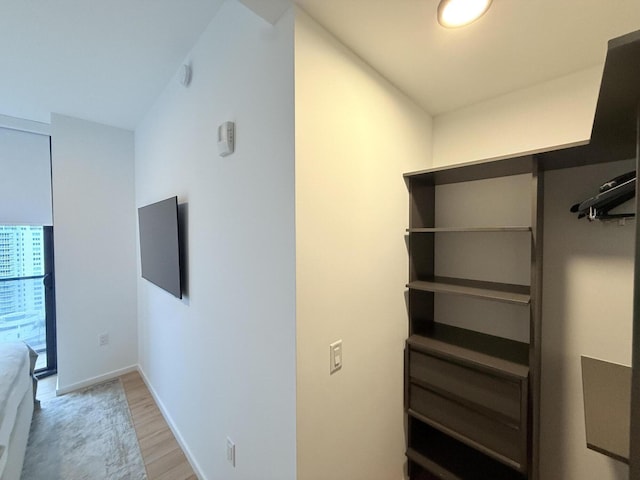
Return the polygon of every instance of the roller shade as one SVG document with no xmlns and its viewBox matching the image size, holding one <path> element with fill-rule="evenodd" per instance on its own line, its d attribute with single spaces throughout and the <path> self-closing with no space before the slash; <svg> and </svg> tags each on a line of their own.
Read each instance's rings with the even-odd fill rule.
<svg viewBox="0 0 640 480">
<path fill-rule="evenodd" d="M 32 133 L 0 127 L 0 225 L 52 225 L 52 200 L 51 177 L 50 136 Z"/>
</svg>

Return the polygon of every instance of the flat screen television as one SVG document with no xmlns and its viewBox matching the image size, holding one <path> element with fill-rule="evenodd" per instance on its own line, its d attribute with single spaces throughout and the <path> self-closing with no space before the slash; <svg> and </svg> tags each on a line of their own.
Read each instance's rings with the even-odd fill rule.
<svg viewBox="0 0 640 480">
<path fill-rule="evenodd" d="M 142 277 L 178 298 L 182 298 L 181 267 L 177 197 L 172 197 L 165 200 L 141 207 L 138 210 L 141 262 Z"/>
</svg>

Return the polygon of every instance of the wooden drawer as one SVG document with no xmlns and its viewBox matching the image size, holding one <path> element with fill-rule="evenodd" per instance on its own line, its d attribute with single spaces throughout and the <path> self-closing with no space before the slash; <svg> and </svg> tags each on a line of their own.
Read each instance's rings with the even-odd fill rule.
<svg viewBox="0 0 640 480">
<path fill-rule="evenodd" d="M 519 425 L 506 423 L 498 416 L 492 416 L 479 405 L 477 410 L 471 403 L 462 403 L 415 384 L 411 384 L 409 390 L 409 407 L 410 413 L 416 414 L 429 424 L 438 429 L 516 469 L 525 473 L 527 466 L 526 433 Z"/>
<path fill-rule="evenodd" d="M 417 381 L 431 389 L 463 399 L 499 413 L 517 425 L 521 423 L 523 409 L 522 400 L 526 401 L 526 384 L 522 385 L 525 379 L 517 379 L 486 373 L 480 370 L 441 359 L 437 357 L 414 350 L 409 351 L 409 373 L 412 381 Z"/>
</svg>

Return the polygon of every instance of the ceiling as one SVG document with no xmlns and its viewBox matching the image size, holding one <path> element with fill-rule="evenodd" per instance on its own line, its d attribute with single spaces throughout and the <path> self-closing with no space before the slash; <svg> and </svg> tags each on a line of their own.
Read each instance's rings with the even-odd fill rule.
<svg viewBox="0 0 640 480">
<path fill-rule="evenodd" d="M 475 23 L 459 29 L 446 29 L 439 26 L 436 19 L 438 0 L 296 0 L 306 11 L 384 76 L 416 101 L 433 116 L 602 63 L 608 39 L 640 29 L 640 0 L 494 0 L 488 12 Z"/>
<path fill-rule="evenodd" d="M 129 129 L 136 126 L 175 73 L 195 42 L 214 16 L 223 0 L 0 0 L 0 114 L 48 123 L 51 111 Z"/>
<path fill-rule="evenodd" d="M 602 63 L 608 39 L 640 29 L 640 0 L 495 0 L 486 15 L 470 26 L 456 30 L 442 29 L 434 19 L 438 0 L 295 0 L 299 5 L 374 68 L 434 116 L 442 113 Z M 51 111 L 130 129 L 134 129 L 171 79 L 224 0 L 110 0 L 106 2 L 79 0 L 0 0 L 0 65 L 0 114 L 48 123 Z M 273 1 L 275 12 L 281 11 L 284 0 L 240 0 L 256 10 Z"/>
</svg>

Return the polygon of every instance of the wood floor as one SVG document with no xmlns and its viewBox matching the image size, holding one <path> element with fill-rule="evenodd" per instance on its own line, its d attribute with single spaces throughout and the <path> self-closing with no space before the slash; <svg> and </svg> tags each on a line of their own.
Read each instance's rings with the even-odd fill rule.
<svg viewBox="0 0 640 480">
<path fill-rule="evenodd" d="M 138 372 L 133 372 L 120 377 L 124 388 L 131 413 L 147 474 L 148 480 L 198 480 L 179 445 Z M 55 396 L 56 377 L 49 377 L 38 382 L 38 399 L 43 402 Z"/>
</svg>

